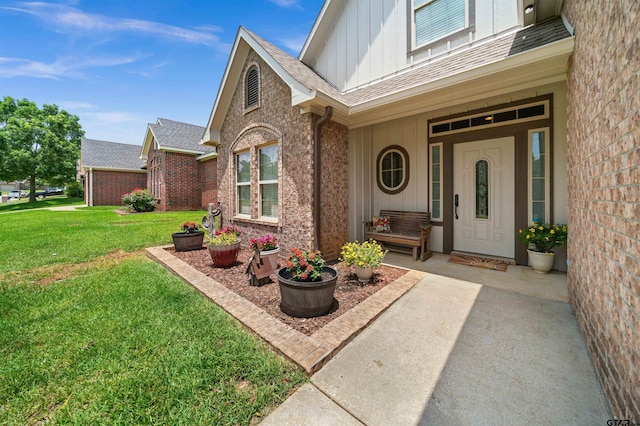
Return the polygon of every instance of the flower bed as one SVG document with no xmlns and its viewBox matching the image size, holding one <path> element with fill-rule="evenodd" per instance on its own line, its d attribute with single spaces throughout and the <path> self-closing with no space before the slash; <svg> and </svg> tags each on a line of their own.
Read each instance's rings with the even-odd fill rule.
<svg viewBox="0 0 640 426">
<path fill-rule="evenodd" d="M 310 335 L 349 310 L 388 284 L 394 281 L 406 273 L 404 270 L 384 265 L 380 266 L 376 271 L 371 282 L 363 285 L 358 280 L 352 268 L 346 266 L 341 262 L 330 265 L 338 269 L 339 275 L 334 297 L 338 302 L 338 307 L 334 305 L 328 315 L 312 318 L 295 318 L 283 313 L 280 309 L 280 293 L 275 272 L 271 277 L 272 282 L 258 287 L 248 285 L 248 279 L 245 273 L 248 261 L 251 255 L 251 251 L 244 249 L 239 252 L 238 261 L 235 266 L 225 269 L 214 268 L 210 257 L 206 250 L 198 250 L 186 252 L 176 252 L 172 249 L 167 249 L 175 256 L 234 292 L 245 298 L 291 327 L 305 334 Z"/>
</svg>

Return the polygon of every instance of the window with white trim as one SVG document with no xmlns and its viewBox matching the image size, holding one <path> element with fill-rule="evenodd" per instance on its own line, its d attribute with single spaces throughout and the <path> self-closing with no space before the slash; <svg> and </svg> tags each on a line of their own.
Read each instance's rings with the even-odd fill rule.
<svg viewBox="0 0 640 426">
<path fill-rule="evenodd" d="M 251 155 L 250 151 L 246 151 L 236 154 L 236 177 L 237 199 L 237 214 L 251 216 Z"/>
<path fill-rule="evenodd" d="M 429 168 L 430 194 L 431 218 L 435 221 L 442 221 L 442 213 L 441 209 L 442 201 L 442 143 L 430 144 L 430 161 Z"/>
<path fill-rule="evenodd" d="M 154 197 L 157 199 L 161 198 L 161 160 L 159 156 L 151 158 L 150 164 L 148 169 L 150 177 L 150 191 Z"/>
<path fill-rule="evenodd" d="M 258 163 L 259 179 L 259 215 L 262 217 L 278 218 L 278 145 L 270 145 L 259 149 Z"/>
<path fill-rule="evenodd" d="M 550 151 L 549 128 L 529 130 L 528 154 L 528 167 L 529 171 L 528 184 L 529 221 L 546 223 L 550 221 Z"/>
<path fill-rule="evenodd" d="M 413 47 L 417 48 L 443 38 L 466 28 L 468 19 L 467 18 L 468 11 L 467 0 L 412 0 L 413 36 Z"/>
</svg>

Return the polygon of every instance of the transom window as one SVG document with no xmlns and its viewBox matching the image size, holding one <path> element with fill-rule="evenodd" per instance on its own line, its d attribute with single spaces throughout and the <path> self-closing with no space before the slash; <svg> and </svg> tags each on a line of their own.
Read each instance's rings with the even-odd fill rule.
<svg viewBox="0 0 640 426">
<path fill-rule="evenodd" d="M 260 89 L 259 80 L 259 74 L 258 67 L 254 65 L 249 70 L 246 75 L 245 88 L 245 108 L 250 108 L 259 106 L 259 95 Z"/>
<path fill-rule="evenodd" d="M 414 44 L 416 48 L 438 40 L 465 28 L 467 20 L 466 4 L 467 0 L 412 0 L 413 14 Z"/>
<path fill-rule="evenodd" d="M 379 154 L 377 162 L 377 180 L 379 188 L 385 193 L 394 194 L 401 192 L 407 186 L 409 178 L 409 157 L 407 151 L 400 146 L 395 145 L 386 148 Z"/>
</svg>

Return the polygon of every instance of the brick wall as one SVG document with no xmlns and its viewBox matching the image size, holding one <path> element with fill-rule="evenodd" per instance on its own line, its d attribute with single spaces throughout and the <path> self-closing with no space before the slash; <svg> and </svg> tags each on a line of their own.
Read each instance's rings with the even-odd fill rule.
<svg viewBox="0 0 640 426">
<path fill-rule="evenodd" d="M 247 59 L 221 130 L 221 143 L 218 149 L 218 200 L 222 203 L 224 224 L 232 222 L 242 230 L 245 244 L 251 239 L 269 233 L 278 235 L 283 256 L 293 247 L 314 249 L 313 199 L 313 125 L 319 117 L 313 114 L 300 114 L 299 107 L 291 107 L 291 90 L 266 64 L 255 52 L 250 52 Z M 260 145 L 277 142 L 279 147 L 279 213 L 278 224 L 258 220 L 258 199 L 257 170 L 252 170 L 251 220 L 231 218 L 235 215 L 236 194 L 234 162 L 234 152 L 245 149 L 251 149 L 253 162 L 257 160 L 257 150 Z M 347 214 L 343 208 L 347 203 L 347 130 L 334 123 L 325 123 L 326 145 L 323 163 L 327 170 L 323 177 L 323 189 L 328 195 L 323 197 L 323 209 L 330 212 L 325 214 L 328 232 L 327 245 L 328 253 L 338 252 L 334 246 L 341 245 L 347 237 Z M 260 107 L 249 111 L 244 110 L 244 73 L 251 65 L 258 65 L 260 72 Z M 338 157 L 330 155 L 334 148 Z M 334 161 L 342 162 L 335 166 Z"/>
<path fill-rule="evenodd" d="M 122 205 L 122 196 L 137 188 L 146 188 L 146 174 L 139 172 L 105 171 L 94 170 L 93 169 L 91 179 L 87 178 L 90 172 L 85 173 L 85 185 L 92 184 L 93 196 L 93 206 L 106 205 L 118 206 Z M 88 204 L 90 195 L 88 188 L 85 188 L 85 200 Z"/>
<path fill-rule="evenodd" d="M 162 172 L 165 184 L 163 192 L 165 211 L 199 210 L 201 207 L 202 198 L 199 171 L 199 165 L 195 155 L 170 152 L 165 152 L 164 162 Z"/>
<path fill-rule="evenodd" d="M 201 199 L 201 208 L 207 209 L 209 203 L 217 203 L 217 160 L 216 158 L 205 161 L 199 162 L 199 168 Z"/>
<path fill-rule="evenodd" d="M 326 259 L 335 259 L 339 257 L 341 247 L 348 239 L 348 142 L 348 129 L 344 126 L 334 122 L 329 122 L 322 125 L 321 136 L 322 154 L 321 161 L 322 166 L 321 179 L 322 192 L 321 197 L 321 245 L 323 254 Z"/>
<path fill-rule="evenodd" d="M 149 168 L 152 163 L 152 159 L 160 159 L 160 170 L 159 175 L 161 183 L 160 188 L 160 195 L 156 209 L 158 211 L 173 211 L 198 210 L 202 208 L 202 202 L 204 198 L 200 177 L 201 171 L 201 166 L 196 159 L 196 155 L 168 152 L 151 148 L 148 154 L 148 159 L 147 164 Z M 147 174 L 147 182 L 148 188 L 152 188 L 150 168 Z"/>
<path fill-rule="evenodd" d="M 594 363 L 615 416 L 640 424 L 640 197 L 640 19 L 640 3 L 636 0 L 605 1 L 601 2 L 569 0 L 565 2 L 564 13 L 575 29 L 575 49 L 569 65 L 568 82 L 568 123 L 569 233 L 568 256 L 571 262 L 568 273 L 570 297 L 579 324 L 585 336 Z"/>
</svg>

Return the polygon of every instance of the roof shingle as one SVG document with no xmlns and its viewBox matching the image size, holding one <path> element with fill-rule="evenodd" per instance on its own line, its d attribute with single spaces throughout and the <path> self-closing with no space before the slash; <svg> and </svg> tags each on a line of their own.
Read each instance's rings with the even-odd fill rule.
<svg viewBox="0 0 640 426">
<path fill-rule="evenodd" d="M 141 146 L 83 138 L 81 142 L 81 167 L 86 168 L 98 168 L 115 169 L 136 170 L 141 169 L 143 163 L 140 158 Z"/>
</svg>

